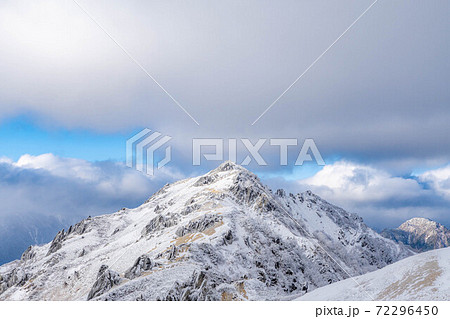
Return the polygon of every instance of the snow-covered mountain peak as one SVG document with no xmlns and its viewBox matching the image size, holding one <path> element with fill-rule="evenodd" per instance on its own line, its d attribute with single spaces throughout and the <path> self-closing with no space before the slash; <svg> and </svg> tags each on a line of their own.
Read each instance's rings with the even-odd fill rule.
<svg viewBox="0 0 450 319">
<path fill-rule="evenodd" d="M 215 169 L 210 172 L 217 171 L 221 171 L 219 172 L 228 171 L 237 171 L 237 172 L 241 171 L 245 171 L 251 173 L 251 172 L 246 169 L 242 166 L 235 163 L 231 161 L 226 161 L 221 164 Z"/>
<path fill-rule="evenodd" d="M 28 248 L 21 259 L 0 267 L 0 299 L 119 299 L 124 300 L 147 299 L 181 300 L 218 299 L 274 299 L 292 296 L 355 275 L 380 268 L 412 253 L 406 248 L 380 236 L 364 224 L 361 218 L 329 203 L 310 192 L 294 195 L 278 189 L 274 194 L 249 170 L 230 162 L 226 162 L 202 176 L 182 180 L 165 186 L 148 199 L 143 205 L 134 209 L 123 209 L 113 214 L 89 218 L 65 231 L 61 230 L 50 244 Z"/>
<path fill-rule="evenodd" d="M 441 225 L 436 222 L 432 220 L 425 218 L 416 217 L 408 220 L 401 224 L 398 228 L 399 229 L 406 231 L 410 231 L 419 228 L 437 228 Z"/>
<path fill-rule="evenodd" d="M 207 173 L 199 178 L 199 182 L 195 184 L 198 186 L 202 184 L 202 182 L 209 183 L 215 183 L 222 180 L 227 181 L 229 186 L 237 182 L 244 182 L 249 184 L 253 184 L 257 187 L 263 187 L 260 180 L 256 175 L 245 168 L 237 164 L 230 161 L 226 161 L 216 168 Z"/>
<path fill-rule="evenodd" d="M 450 230 L 444 226 L 432 220 L 425 218 L 413 218 L 408 220 L 395 229 L 389 229 L 383 230 L 381 234 L 385 237 L 406 244 L 419 251 L 424 251 L 432 249 L 441 248 L 450 246 Z"/>
</svg>

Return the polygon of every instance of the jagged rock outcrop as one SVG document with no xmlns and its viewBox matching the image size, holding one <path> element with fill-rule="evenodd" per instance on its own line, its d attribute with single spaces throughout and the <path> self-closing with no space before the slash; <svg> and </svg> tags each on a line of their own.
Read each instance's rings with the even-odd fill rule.
<svg viewBox="0 0 450 319">
<path fill-rule="evenodd" d="M 102 265 L 99 270 L 97 278 L 88 295 L 88 301 L 103 294 L 108 291 L 113 287 L 119 285 L 122 279 L 118 273 L 112 270 L 108 269 L 108 265 Z"/>
<path fill-rule="evenodd" d="M 21 257 L 21 261 L 25 261 L 30 260 L 35 257 L 36 253 L 33 251 L 33 247 L 31 246 L 29 246 L 24 252 Z"/>
<path fill-rule="evenodd" d="M 125 278 L 132 280 L 133 279 L 140 276 L 143 272 L 151 270 L 152 268 L 156 266 L 155 262 L 153 262 L 147 255 L 143 255 L 137 259 L 134 264 L 125 274 Z"/>
<path fill-rule="evenodd" d="M 175 259 L 177 257 L 178 249 L 176 245 L 171 245 L 171 246 L 168 252 L 167 256 L 167 260 L 171 261 Z"/>
<path fill-rule="evenodd" d="M 86 218 L 88 219 L 83 220 L 76 224 L 72 226 L 70 226 L 67 232 L 67 236 L 74 234 L 81 235 L 87 232 L 88 230 L 88 226 L 90 222 L 91 218 Z"/>
<path fill-rule="evenodd" d="M 202 232 L 218 223 L 222 220 L 221 216 L 215 215 L 209 215 L 209 214 L 197 219 L 193 220 L 188 223 L 188 224 L 177 229 L 176 234 L 176 235 L 181 237 L 191 233 L 198 232 Z"/>
<path fill-rule="evenodd" d="M 166 296 L 157 299 L 167 301 L 216 301 L 221 300 L 221 294 L 215 290 L 216 284 L 210 282 L 210 280 L 205 272 L 202 271 L 198 272 L 194 272 L 189 280 L 183 283 L 175 282 L 173 288 L 168 292 Z"/>
<path fill-rule="evenodd" d="M 226 245 L 231 245 L 234 239 L 232 230 L 230 229 L 229 231 L 224 234 L 223 239 L 223 243 Z"/>
<path fill-rule="evenodd" d="M 151 220 L 144 228 L 142 231 L 142 236 L 148 235 L 156 231 L 164 229 L 172 226 L 176 224 L 176 222 L 174 219 L 170 219 L 165 217 L 161 215 L 159 215 Z"/>
<path fill-rule="evenodd" d="M 62 242 L 65 240 L 66 236 L 65 230 L 64 229 L 60 231 L 59 231 L 53 240 L 47 253 L 47 256 L 59 250 L 62 246 Z"/>
<path fill-rule="evenodd" d="M 23 270 L 18 268 L 14 269 L 9 273 L 2 275 L 0 275 L 0 294 L 1 294 L 9 288 L 15 286 L 22 286 L 32 277 Z"/>
<path fill-rule="evenodd" d="M 47 257 L 48 256 L 54 253 L 59 250 L 62 246 L 64 241 L 71 236 L 76 235 L 81 235 L 85 233 L 88 229 L 88 226 L 90 222 L 91 218 L 89 215 L 89 217 L 72 226 L 71 225 L 66 233 L 64 229 L 63 229 L 57 233 L 57 234 L 51 244 L 49 249 L 47 253 Z"/>
<path fill-rule="evenodd" d="M 200 209 L 201 207 L 201 205 L 195 204 L 188 204 L 190 205 L 186 205 L 186 207 L 179 213 L 184 216 L 185 216 Z"/>
<path fill-rule="evenodd" d="M 217 180 L 218 176 L 219 175 L 215 174 L 213 175 L 209 175 L 203 176 L 198 179 L 196 183 L 194 183 L 194 186 L 198 187 L 200 186 L 209 185 L 213 183 L 213 182 Z"/>
</svg>

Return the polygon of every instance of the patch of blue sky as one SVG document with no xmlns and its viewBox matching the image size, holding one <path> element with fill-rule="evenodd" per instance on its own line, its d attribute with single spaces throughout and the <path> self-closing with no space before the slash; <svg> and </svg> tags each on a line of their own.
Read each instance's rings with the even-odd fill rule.
<svg viewBox="0 0 450 319">
<path fill-rule="evenodd" d="M 103 134 L 91 131 L 80 129 L 67 129 L 46 125 L 40 125 L 33 116 L 22 115 L 0 121 L 0 157 L 7 157 L 15 161 L 21 156 L 25 154 L 36 155 L 51 153 L 63 157 L 68 157 L 84 159 L 90 161 L 101 161 L 105 160 L 120 161 L 125 161 L 125 143 L 127 138 L 136 132 L 129 132 L 109 134 Z"/>
</svg>

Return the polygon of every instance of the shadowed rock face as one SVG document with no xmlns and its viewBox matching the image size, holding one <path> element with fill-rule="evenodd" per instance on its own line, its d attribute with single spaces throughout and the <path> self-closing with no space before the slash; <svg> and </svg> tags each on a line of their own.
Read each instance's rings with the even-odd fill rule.
<svg viewBox="0 0 450 319">
<path fill-rule="evenodd" d="M 30 274 L 26 273 L 21 269 L 16 269 L 11 270 L 11 272 L 4 275 L 0 275 L 0 294 L 7 290 L 9 288 L 13 286 L 22 286 L 31 278 Z"/>
<path fill-rule="evenodd" d="M 62 246 L 63 242 L 69 238 L 70 237 L 76 235 L 81 235 L 88 231 L 88 226 L 91 219 L 90 217 L 88 218 L 83 220 L 73 226 L 70 226 L 67 232 L 66 233 L 64 229 L 60 231 L 59 231 L 53 240 L 47 253 L 47 257 L 59 250 Z"/>
<path fill-rule="evenodd" d="M 107 265 L 103 265 L 99 270 L 97 278 L 91 290 L 88 295 L 88 300 L 92 299 L 103 294 L 108 291 L 114 286 L 119 285 L 122 279 L 118 273 L 109 269 Z"/>
<path fill-rule="evenodd" d="M 23 261 L 31 260 L 34 256 L 35 258 L 35 252 L 33 251 L 33 247 L 31 246 L 29 246 L 26 251 L 22 254 L 21 259 Z"/>
<path fill-rule="evenodd" d="M 217 287 L 218 283 L 210 279 L 205 272 L 201 271 L 202 272 L 194 272 L 189 280 L 183 283 L 176 282 L 173 288 L 168 292 L 166 296 L 157 299 L 167 301 L 196 301 L 221 300 L 221 294 L 217 292 L 215 288 Z"/>
<path fill-rule="evenodd" d="M 407 245 L 420 252 L 435 249 L 450 247 L 450 230 L 444 226 L 434 221 L 424 218 L 414 218 L 405 222 L 396 229 L 386 229 L 381 232 L 382 236 Z"/>
<path fill-rule="evenodd" d="M 151 260 L 147 255 L 143 255 L 137 259 L 134 264 L 125 274 L 124 277 L 131 280 L 140 276 L 143 272 L 151 270 L 152 268 L 156 266 L 156 263 Z"/>
<path fill-rule="evenodd" d="M 145 236 L 162 229 L 170 227 L 176 224 L 176 220 L 164 217 L 165 216 L 159 215 L 151 220 L 145 227 L 141 232 L 143 236 Z"/>
<path fill-rule="evenodd" d="M 184 236 L 187 234 L 198 232 L 202 232 L 211 227 L 218 222 L 222 220 L 220 216 L 212 215 L 203 215 L 205 216 L 199 219 L 190 221 L 187 226 L 183 226 L 177 229 L 176 234 L 180 237 Z"/>
</svg>

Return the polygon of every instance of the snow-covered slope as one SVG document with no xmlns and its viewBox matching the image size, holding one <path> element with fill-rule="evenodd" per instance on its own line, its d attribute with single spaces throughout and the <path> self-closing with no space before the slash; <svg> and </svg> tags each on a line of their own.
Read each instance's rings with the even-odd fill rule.
<svg viewBox="0 0 450 319">
<path fill-rule="evenodd" d="M 412 254 L 410 250 L 381 236 L 364 224 L 361 218 L 332 205 L 310 192 L 295 195 L 279 190 L 274 194 L 262 184 L 256 176 L 238 165 L 227 162 L 203 176 L 184 180 L 165 186 L 137 209 L 123 209 L 113 214 L 86 219 L 66 231 L 59 232 L 52 243 L 27 249 L 21 259 L 0 267 L 0 299 L 51 300 L 82 300 L 91 299 L 114 300 L 236 300 L 243 299 L 260 300 L 288 298 L 343 279 L 375 270 Z"/>
<path fill-rule="evenodd" d="M 442 248 L 450 246 L 450 230 L 444 226 L 434 221 L 424 218 L 412 218 L 401 225 L 396 229 L 387 229 L 382 231 L 381 235 L 385 237 L 410 246 L 419 251 L 426 251 L 428 250 Z"/>
<path fill-rule="evenodd" d="M 322 288 L 317 289 L 302 296 L 297 300 L 412 300 L 442 300 L 446 301 L 450 299 L 450 248 L 443 248 L 415 255 L 397 262 L 379 270 L 354 278 L 347 279 Z"/>
</svg>

